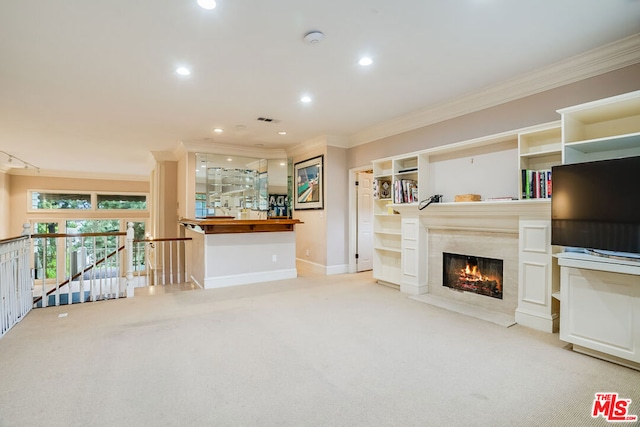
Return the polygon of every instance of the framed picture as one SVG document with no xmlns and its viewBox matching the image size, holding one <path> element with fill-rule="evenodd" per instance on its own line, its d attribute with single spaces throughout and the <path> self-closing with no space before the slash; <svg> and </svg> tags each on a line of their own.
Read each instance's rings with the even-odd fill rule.
<svg viewBox="0 0 640 427">
<path fill-rule="evenodd" d="M 311 209 L 323 209 L 323 163 L 324 157 L 323 155 L 300 162 L 294 164 L 294 186 L 295 190 L 294 201 L 294 209 L 298 210 Z"/>
</svg>

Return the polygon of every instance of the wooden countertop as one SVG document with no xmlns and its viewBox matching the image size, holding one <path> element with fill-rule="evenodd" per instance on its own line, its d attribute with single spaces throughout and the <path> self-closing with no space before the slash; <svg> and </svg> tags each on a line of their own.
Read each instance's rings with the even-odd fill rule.
<svg viewBox="0 0 640 427">
<path fill-rule="evenodd" d="M 214 218 L 208 218 L 200 220 L 183 219 L 178 222 L 186 226 L 198 226 L 207 234 L 240 233 L 271 232 L 294 231 L 294 225 L 303 223 L 297 219 L 269 219 L 265 220 L 253 219 L 246 219 Z"/>
</svg>

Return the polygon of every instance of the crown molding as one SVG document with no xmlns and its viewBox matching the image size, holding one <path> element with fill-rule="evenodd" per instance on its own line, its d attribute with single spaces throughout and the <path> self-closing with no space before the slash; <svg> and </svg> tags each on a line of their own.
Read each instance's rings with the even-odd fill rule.
<svg viewBox="0 0 640 427">
<path fill-rule="evenodd" d="M 286 153 L 290 157 L 301 155 L 312 150 L 321 149 L 329 146 L 347 149 L 351 147 L 350 141 L 348 137 L 339 135 L 322 135 L 305 141 L 292 147 L 287 149 Z"/>
<path fill-rule="evenodd" d="M 404 116 L 389 120 L 356 133 L 349 138 L 349 147 L 365 144 L 376 140 L 423 127 L 446 120 L 546 91 L 628 66 L 640 63 L 640 32 L 628 37 L 591 50 L 546 67 L 535 70 L 458 98 L 433 106 L 424 108 Z"/>
<path fill-rule="evenodd" d="M 295 157 L 306 153 L 310 151 L 326 148 L 327 144 L 327 135 L 323 135 L 305 141 L 292 147 L 288 148 L 286 152 L 289 157 Z"/>
<path fill-rule="evenodd" d="M 8 175 L 21 176 L 34 176 L 44 178 L 50 177 L 55 178 L 88 179 L 106 180 L 115 181 L 121 180 L 124 181 L 150 181 L 150 175 L 136 175 L 120 174 L 102 173 L 80 172 L 54 170 L 40 169 L 40 170 L 21 168 L 13 168 L 8 171 Z"/>
<path fill-rule="evenodd" d="M 288 153 L 283 149 L 277 148 L 251 147 L 217 143 L 213 144 L 209 141 L 197 140 L 182 141 L 173 151 L 172 154 L 177 157 L 173 160 L 177 160 L 188 152 L 192 152 L 216 154 L 230 155 L 268 159 L 279 159 L 286 158 Z"/>
</svg>

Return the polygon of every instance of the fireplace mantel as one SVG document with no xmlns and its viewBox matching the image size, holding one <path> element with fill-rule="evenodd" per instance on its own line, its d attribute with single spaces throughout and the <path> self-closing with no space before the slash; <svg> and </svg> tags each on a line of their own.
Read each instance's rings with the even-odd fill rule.
<svg viewBox="0 0 640 427">
<path fill-rule="evenodd" d="M 551 205 L 549 199 L 531 199 L 529 200 L 495 201 L 440 203 L 434 203 L 419 211 L 417 204 L 402 204 L 390 205 L 394 210 L 407 217 L 418 216 L 422 219 L 424 224 L 430 228 L 440 227 L 455 228 L 459 225 L 465 229 L 471 228 L 481 230 L 494 227 L 496 232 L 518 232 L 518 218 L 543 219 L 549 219 L 551 214 Z M 494 221 L 502 221 L 506 219 L 516 220 L 496 227 Z M 488 218 L 493 219 L 489 225 L 481 220 Z"/>
<path fill-rule="evenodd" d="M 429 234 L 444 231 L 494 233 L 498 235 L 514 235 L 518 242 L 517 262 L 518 266 L 518 289 L 517 308 L 514 313 L 516 321 L 524 325 L 549 332 L 556 330 L 558 326 L 558 313 L 557 306 L 552 299 L 552 294 L 557 286 L 554 277 L 558 275 L 557 262 L 554 266 L 550 235 L 551 204 L 549 199 L 534 199 L 529 200 L 434 203 L 420 211 L 417 204 L 390 205 L 401 217 L 401 291 L 412 295 L 429 293 L 429 287 L 439 285 L 428 282 L 427 261 L 429 257 Z"/>
</svg>

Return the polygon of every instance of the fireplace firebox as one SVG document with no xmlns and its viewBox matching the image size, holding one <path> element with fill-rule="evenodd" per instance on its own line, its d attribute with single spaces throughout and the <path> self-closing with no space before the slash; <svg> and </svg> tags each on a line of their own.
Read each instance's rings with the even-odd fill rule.
<svg viewBox="0 0 640 427">
<path fill-rule="evenodd" d="M 503 260 L 481 257 L 448 253 L 443 253 L 443 286 L 456 290 L 470 292 L 499 299 L 503 299 Z"/>
</svg>

